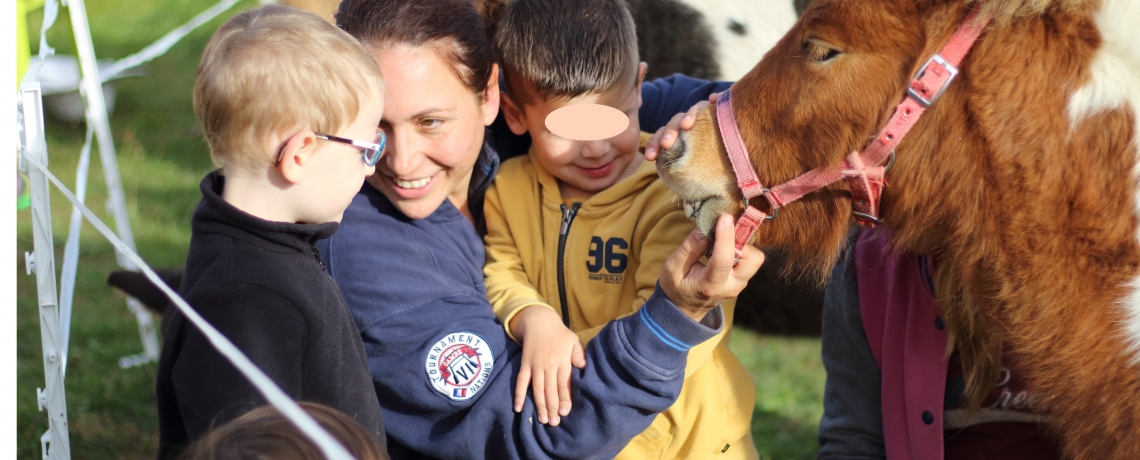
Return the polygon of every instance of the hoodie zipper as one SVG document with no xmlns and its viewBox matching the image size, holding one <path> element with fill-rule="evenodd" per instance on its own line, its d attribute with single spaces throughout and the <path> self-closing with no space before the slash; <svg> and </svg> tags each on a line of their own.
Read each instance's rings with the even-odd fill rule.
<svg viewBox="0 0 1140 460">
<path fill-rule="evenodd" d="M 316 245 L 312 243 L 311 250 L 316 260 L 322 269 L 328 274 L 328 270 L 324 263 L 322 258 Z"/>
<path fill-rule="evenodd" d="M 570 324 L 567 298 L 565 285 L 564 262 L 564 254 L 569 228 L 582 203 L 573 203 L 572 207 L 568 207 L 564 204 L 561 205 L 562 217 L 561 226 L 559 236 L 557 259 L 557 277 L 560 303 L 562 314 L 563 323 L 569 328 Z"/>
</svg>

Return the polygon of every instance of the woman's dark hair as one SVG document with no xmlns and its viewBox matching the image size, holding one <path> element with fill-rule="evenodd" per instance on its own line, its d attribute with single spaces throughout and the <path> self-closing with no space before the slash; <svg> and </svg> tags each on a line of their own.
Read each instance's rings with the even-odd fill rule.
<svg viewBox="0 0 1140 460">
<path fill-rule="evenodd" d="M 496 55 L 491 39 L 494 25 L 505 6 L 504 0 L 342 0 L 335 15 L 337 26 L 359 40 L 369 49 L 400 44 L 406 45 L 438 47 L 441 57 L 449 63 L 462 83 L 481 98 L 485 96 Z"/>
<path fill-rule="evenodd" d="M 299 460 L 321 460 L 325 458 L 320 449 L 273 406 L 261 406 L 209 432 L 182 454 L 180 460 L 244 460 L 248 459 Z M 297 403 L 354 456 L 360 460 L 389 460 L 388 454 L 366 429 L 353 419 L 333 408 L 308 402 Z"/>
</svg>

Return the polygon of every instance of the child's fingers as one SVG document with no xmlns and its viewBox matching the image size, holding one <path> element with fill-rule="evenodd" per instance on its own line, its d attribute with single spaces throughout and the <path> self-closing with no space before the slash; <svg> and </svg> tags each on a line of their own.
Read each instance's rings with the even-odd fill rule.
<svg viewBox="0 0 1140 460">
<path fill-rule="evenodd" d="M 719 98 L 720 93 L 715 92 L 709 95 L 709 102 L 712 104 L 716 104 Z"/>
<path fill-rule="evenodd" d="M 697 117 L 701 111 L 706 110 L 709 106 L 709 104 L 702 101 L 694 105 L 685 113 L 683 118 L 680 121 L 678 125 L 681 130 L 687 131 L 692 129 Z"/>
<path fill-rule="evenodd" d="M 685 116 L 681 119 L 679 124 L 679 128 L 686 131 L 691 130 L 695 123 L 696 115 L 691 108 L 690 112 L 685 114 Z"/>
<path fill-rule="evenodd" d="M 572 365 L 580 369 L 584 369 L 586 364 L 584 349 L 580 339 L 575 344 L 571 354 L 571 361 Z"/>
<path fill-rule="evenodd" d="M 517 413 L 521 412 L 525 401 L 525 397 L 531 380 L 531 371 L 529 365 L 523 364 L 520 368 L 519 374 L 516 380 L 515 396 L 514 401 L 514 411 Z"/>
<path fill-rule="evenodd" d="M 546 370 L 545 380 L 546 406 L 551 426 L 557 426 L 559 422 L 559 417 L 557 412 L 559 405 L 559 388 L 557 374 L 557 369 Z"/>
<path fill-rule="evenodd" d="M 648 161 L 655 161 L 660 149 L 660 141 L 665 129 L 663 126 L 657 130 L 647 141 L 644 151 L 645 159 Z"/>
<path fill-rule="evenodd" d="M 546 424 L 549 420 L 547 411 L 545 387 L 544 385 L 545 373 L 541 371 L 538 371 L 533 373 L 533 384 L 532 389 L 534 396 L 536 410 L 540 423 Z"/>
<path fill-rule="evenodd" d="M 663 129 L 662 136 L 660 140 L 660 149 L 667 149 L 672 148 L 678 137 L 680 132 L 682 122 L 687 115 L 680 113 L 673 116 Z"/>
<path fill-rule="evenodd" d="M 645 159 L 649 161 L 655 161 L 661 149 L 670 149 L 674 144 L 679 134 L 679 126 L 686 114 L 676 114 L 667 125 L 658 129 L 650 138 L 647 142 L 644 151 Z"/>
<path fill-rule="evenodd" d="M 558 416 L 565 416 L 569 414 L 571 407 L 570 367 L 566 366 L 560 366 L 557 373 L 558 377 L 558 392 L 560 403 L 558 411 Z"/>
</svg>

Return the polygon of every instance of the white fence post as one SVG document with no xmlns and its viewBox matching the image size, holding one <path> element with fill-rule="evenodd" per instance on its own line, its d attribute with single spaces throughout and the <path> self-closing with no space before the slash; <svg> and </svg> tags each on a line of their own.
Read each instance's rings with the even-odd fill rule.
<svg viewBox="0 0 1140 460">
<path fill-rule="evenodd" d="M 108 193 L 107 207 L 114 219 L 117 234 L 132 252 L 136 250 L 120 178 L 112 135 L 107 114 L 100 75 L 96 60 L 85 7 L 84 0 L 68 0 L 68 6 L 82 77 L 80 88 L 86 102 L 86 120 L 89 126 L 93 127 L 98 145 Z M 144 350 L 142 354 L 120 358 L 120 366 L 127 367 L 157 360 L 159 353 L 158 339 L 152 316 L 137 300 L 128 297 L 128 307 L 136 317 Z M 129 270 L 138 270 L 132 263 L 116 250 L 116 257 L 120 266 Z"/>
<path fill-rule="evenodd" d="M 64 382 L 64 362 L 60 324 L 60 315 L 57 297 L 50 203 L 50 188 L 44 173 L 37 169 L 29 168 L 21 161 L 21 168 L 29 177 L 34 245 L 34 253 L 25 254 L 28 274 L 36 274 L 45 377 L 45 390 L 37 389 L 37 398 L 40 411 L 48 409 L 49 429 L 41 438 L 44 459 L 71 459 Z M 31 156 L 37 161 L 47 165 L 47 147 L 44 132 L 41 91 L 38 83 L 28 83 L 23 86 L 21 95 L 23 115 L 23 155 Z"/>
</svg>

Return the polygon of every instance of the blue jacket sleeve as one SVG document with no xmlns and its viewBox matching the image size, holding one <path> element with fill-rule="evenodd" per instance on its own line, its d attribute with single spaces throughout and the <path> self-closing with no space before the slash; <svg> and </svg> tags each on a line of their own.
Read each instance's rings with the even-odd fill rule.
<svg viewBox="0 0 1140 460">
<path fill-rule="evenodd" d="M 642 84 L 642 104 L 639 110 L 639 122 L 641 130 L 651 133 L 666 125 L 673 116 L 686 111 L 700 101 L 707 100 L 712 93 L 721 92 L 730 88 L 733 82 L 710 82 L 685 76 L 681 73 Z"/>
<path fill-rule="evenodd" d="M 339 232 L 321 247 L 325 262 L 341 289 L 361 331 L 388 436 L 418 452 L 438 458 L 610 458 L 650 424 L 657 414 L 671 406 L 681 390 L 688 348 L 715 336 L 722 326 L 723 314 L 718 307 L 699 324 L 686 316 L 658 289 L 638 314 L 610 323 L 587 347 L 587 368 L 575 371 L 572 382 L 574 409 L 556 428 L 536 422 L 534 402 L 529 396 L 521 413 L 513 412 L 513 388 L 518 372 L 522 348 L 508 338 L 485 297 L 481 276 L 482 251 L 465 254 L 461 239 L 438 231 L 418 232 L 417 225 L 429 225 L 431 221 L 353 223 L 348 212 Z M 383 242 L 356 238 L 368 226 L 370 235 L 384 235 Z"/>
</svg>

